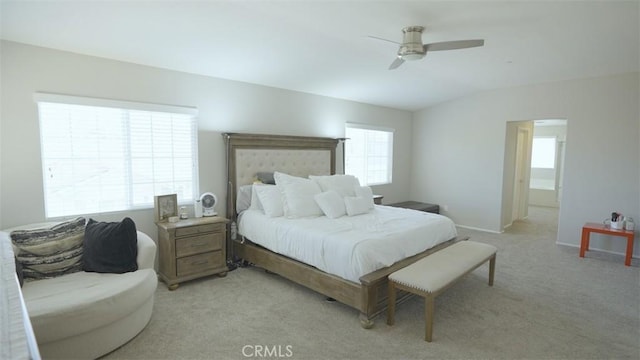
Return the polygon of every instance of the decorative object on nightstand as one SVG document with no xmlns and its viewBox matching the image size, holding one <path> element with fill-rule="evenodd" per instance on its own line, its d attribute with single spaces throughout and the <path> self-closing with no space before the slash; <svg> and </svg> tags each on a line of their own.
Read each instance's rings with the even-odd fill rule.
<svg viewBox="0 0 640 360">
<path fill-rule="evenodd" d="M 217 203 L 217 199 L 216 195 L 210 192 L 206 192 L 201 195 L 200 200 L 202 207 L 202 215 L 206 217 L 209 216 L 216 216 L 218 212 L 215 212 L 215 207 Z"/>
<path fill-rule="evenodd" d="M 177 194 L 170 194 L 166 195 L 159 195 L 154 197 L 154 220 L 156 223 L 169 221 L 170 218 L 178 217 L 178 209 Z"/>
<path fill-rule="evenodd" d="M 226 231 L 227 219 L 214 216 L 183 220 L 173 223 L 161 222 L 157 223 L 158 229 L 159 261 L 159 269 L 158 274 L 161 280 L 167 284 L 169 290 L 175 290 L 181 282 L 190 280 L 210 275 L 217 274 L 222 277 L 226 275 L 228 269 L 226 265 Z"/>
<path fill-rule="evenodd" d="M 410 209 L 427 212 L 439 214 L 439 205 L 435 204 L 424 203 L 415 201 L 407 201 L 388 205 L 391 206 L 405 208 Z"/>
<path fill-rule="evenodd" d="M 203 211 L 202 204 L 200 198 L 194 200 L 194 217 L 199 218 L 203 216 Z"/>
</svg>

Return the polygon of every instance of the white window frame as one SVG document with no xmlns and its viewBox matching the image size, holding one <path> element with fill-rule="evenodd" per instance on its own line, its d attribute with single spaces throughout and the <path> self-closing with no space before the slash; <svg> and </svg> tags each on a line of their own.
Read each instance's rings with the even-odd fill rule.
<svg viewBox="0 0 640 360">
<path fill-rule="evenodd" d="M 41 141 L 41 156 L 43 171 L 43 184 L 46 218 L 52 218 L 153 208 L 155 195 L 178 194 L 178 204 L 191 204 L 198 193 L 197 108 L 71 96 L 36 92 L 33 99 L 38 103 Z M 100 142 L 105 141 L 113 151 L 101 151 L 100 146 L 87 145 L 91 151 L 84 151 L 83 145 L 69 146 L 72 150 L 64 150 L 63 155 L 47 153 L 47 148 L 56 150 L 55 143 L 45 143 L 55 131 L 42 121 L 55 121 L 44 112 L 56 108 L 67 111 L 67 116 L 81 110 L 113 117 L 110 122 L 89 121 L 85 124 L 100 124 L 102 131 L 88 126 L 87 136 L 93 135 Z M 146 125 L 143 132 L 150 128 L 157 131 L 159 121 L 164 129 L 162 140 L 171 150 L 161 149 L 162 157 L 153 145 L 153 137 L 138 136 L 145 139 L 145 144 L 135 143 L 135 126 Z M 97 204 L 88 205 L 86 193 L 91 189 L 98 189 L 102 196 L 95 196 L 99 200 Z M 164 168 L 164 178 L 161 182 L 156 176 L 157 166 L 168 157 L 171 164 Z M 74 194 L 66 206 L 59 206 L 60 194 L 56 200 L 55 191 Z M 101 174 L 96 176 L 98 167 L 116 175 L 107 176 L 109 184 L 103 186 Z M 74 131 L 86 123 L 75 121 L 60 122 L 69 125 Z M 86 185 L 87 181 L 74 181 L 78 179 L 88 178 L 88 174 L 93 174 L 92 178 L 101 183 Z M 48 179 L 55 173 L 59 174 L 58 179 L 68 177 L 55 185 Z M 136 163 L 144 163 L 149 172 L 136 171 Z M 69 141 L 82 140 L 82 135 L 69 135 Z M 56 162 L 66 165 L 55 170 Z M 58 136 L 67 132 L 58 130 Z M 135 191 L 136 187 L 147 191 Z M 112 189 L 118 190 L 108 195 Z M 175 151 L 182 155 L 178 158 Z M 141 136 L 147 133 L 137 132 Z M 147 173 L 151 176 L 139 176 Z M 117 197 L 117 201 L 108 198 Z M 94 153 L 93 148 L 99 148 Z"/>
<path fill-rule="evenodd" d="M 345 174 L 349 174 L 358 177 L 360 184 L 364 186 L 390 184 L 392 183 L 393 165 L 393 140 L 395 130 L 391 128 L 365 124 L 345 123 L 345 135 L 346 139 L 345 148 Z M 376 148 L 372 152 L 370 142 L 375 140 L 370 138 L 376 134 L 388 136 L 388 140 L 385 149 Z M 369 140 L 364 139 L 365 144 L 359 144 L 357 139 L 350 139 L 349 132 L 350 129 L 357 130 L 363 130 L 369 134 Z M 377 170 L 371 170 L 372 165 L 382 168 L 386 171 L 382 178 L 374 176 L 370 173 Z M 383 160 L 383 163 L 374 161 L 376 157 Z M 382 150 L 384 154 L 374 152 Z M 355 146 L 359 147 L 356 150 Z"/>
</svg>

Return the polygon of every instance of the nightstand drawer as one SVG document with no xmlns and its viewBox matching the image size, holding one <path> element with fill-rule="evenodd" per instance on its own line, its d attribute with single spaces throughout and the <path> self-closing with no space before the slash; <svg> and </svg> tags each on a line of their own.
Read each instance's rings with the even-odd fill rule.
<svg viewBox="0 0 640 360">
<path fill-rule="evenodd" d="M 204 224 L 202 225 L 192 226 L 188 227 L 176 228 L 175 232 L 175 236 L 178 237 L 191 235 L 211 232 L 218 231 L 222 231 L 222 225 L 218 224 Z"/>
<path fill-rule="evenodd" d="M 222 242 L 224 238 L 223 233 L 210 233 L 207 234 L 182 238 L 176 239 L 176 257 L 182 257 L 210 251 L 219 250 L 222 248 Z"/>
<path fill-rule="evenodd" d="M 224 263 L 223 251 L 214 251 L 206 253 L 177 259 L 176 266 L 177 272 L 177 276 L 183 276 L 202 272 L 222 266 Z"/>
</svg>

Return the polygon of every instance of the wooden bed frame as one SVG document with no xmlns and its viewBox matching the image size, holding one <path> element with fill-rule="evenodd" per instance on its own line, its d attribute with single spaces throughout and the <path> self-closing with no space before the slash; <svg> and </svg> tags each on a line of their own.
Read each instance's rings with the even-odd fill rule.
<svg viewBox="0 0 640 360">
<path fill-rule="evenodd" d="M 335 166 L 337 139 L 314 137 L 225 133 L 224 136 L 227 148 L 227 166 L 228 178 L 227 201 L 227 216 L 232 222 L 236 221 L 236 196 L 239 186 L 251 184 L 257 171 L 282 171 L 298 176 L 335 174 Z M 253 243 L 247 239 L 239 239 L 231 240 L 227 247 L 230 261 L 243 260 L 288 279 L 354 308 L 360 312 L 359 318 L 362 326 L 367 329 L 372 327 L 376 316 L 386 310 L 388 275 L 462 239 L 456 237 L 423 252 L 400 261 L 389 267 L 383 268 L 362 276 L 358 284 L 319 270 L 316 268 L 271 251 Z M 243 164 L 238 167 L 238 156 L 255 158 L 256 166 Z M 312 156 L 305 155 L 302 160 L 288 156 L 292 153 L 312 151 Z M 397 295 L 398 304 L 407 299 L 411 294 L 404 292 Z M 316 154 L 323 158 L 325 153 L 329 158 L 322 160 L 314 160 Z M 268 160 L 272 152 L 278 160 Z M 295 164 L 284 163 L 290 160 Z"/>
</svg>

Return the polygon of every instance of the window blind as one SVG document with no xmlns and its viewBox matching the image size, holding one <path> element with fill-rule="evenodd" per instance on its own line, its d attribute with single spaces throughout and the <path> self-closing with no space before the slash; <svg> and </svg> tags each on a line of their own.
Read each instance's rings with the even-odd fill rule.
<svg viewBox="0 0 640 360">
<path fill-rule="evenodd" d="M 45 209 L 47 218 L 153 207 L 154 196 L 176 193 L 180 203 L 191 202 L 197 193 L 197 124 L 194 109 L 160 105 L 155 109 L 149 104 L 59 96 L 38 96 Z"/>
<path fill-rule="evenodd" d="M 345 142 L 345 173 L 356 176 L 362 185 L 375 185 L 391 183 L 392 179 L 393 147 L 393 129 L 372 126 L 370 125 L 348 123 L 345 127 L 345 137 L 349 139 Z"/>
</svg>

